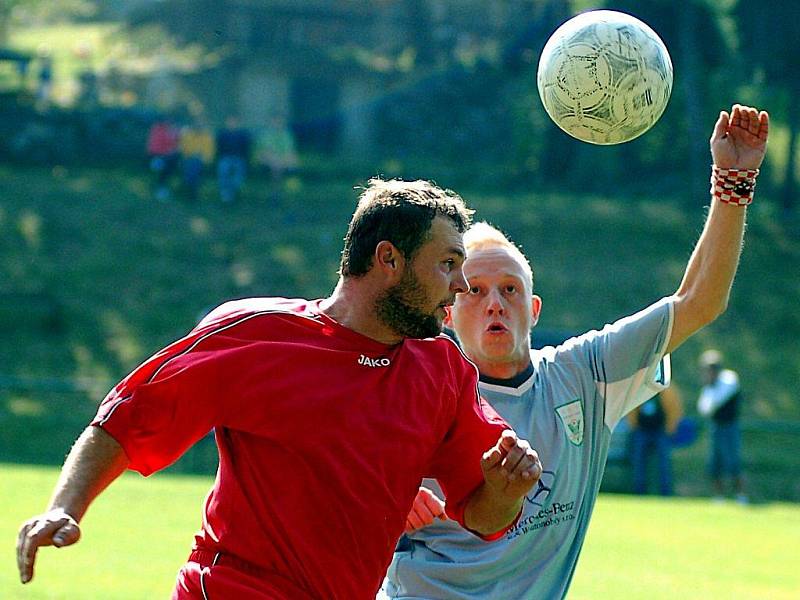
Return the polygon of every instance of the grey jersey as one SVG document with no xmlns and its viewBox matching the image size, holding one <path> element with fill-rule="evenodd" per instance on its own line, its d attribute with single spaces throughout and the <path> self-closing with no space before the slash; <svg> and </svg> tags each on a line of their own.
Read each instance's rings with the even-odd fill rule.
<svg viewBox="0 0 800 600">
<path fill-rule="evenodd" d="M 401 539 L 387 575 L 384 592 L 389 598 L 416 599 L 555 599 L 564 597 L 572 578 L 604 472 L 611 434 L 621 417 L 669 384 L 669 356 L 663 356 L 670 336 L 673 308 L 671 298 L 666 298 L 643 311 L 595 331 L 571 339 L 560 346 L 531 351 L 532 369 L 524 381 L 515 381 L 512 387 L 484 381 L 480 384 L 481 393 L 521 436 L 529 440 L 540 456 L 545 471 L 537 485 L 526 497 L 522 514 L 516 525 L 499 540 L 488 543 L 469 533 L 452 521 L 438 522 Z M 424 483 L 441 494 L 435 480 Z"/>
</svg>

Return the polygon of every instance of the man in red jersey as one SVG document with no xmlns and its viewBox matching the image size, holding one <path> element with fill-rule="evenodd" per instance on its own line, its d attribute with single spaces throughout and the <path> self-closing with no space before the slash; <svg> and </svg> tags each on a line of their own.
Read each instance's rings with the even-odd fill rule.
<svg viewBox="0 0 800 600">
<path fill-rule="evenodd" d="M 68 457 L 47 512 L 23 523 L 18 540 L 18 566 L 23 584 L 31 580 L 37 548 L 47 545 L 66 546 L 79 540 L 78 524 L 92 500 L 127 468 L 147 475 L 170 464 L 213 427 L 221 459 L 216 481 L 205 502 L 203 522 L 188 561 L 180 571 L 172 598 L 374 599 L 422 477 L 436 477 L 447 491 L 449 515 L 486 540 L 502 534 L 518 515 L 524 495 L 542 473 L 537 454 L 477 397 L 477 371 L 450 340 L 439 335 L 446 308 L 467 286 L 462 270 L 464 251 L 462 236 L 471 216 L 459 196 L 429 183 L 373 180 L 363 192 L 346 237 L 338 285 L 329 298 L 317 301 L 259 298 L 230 302 L 213 311 L 192 332 L 146 361 L 111 391 Z"/>
</svg>

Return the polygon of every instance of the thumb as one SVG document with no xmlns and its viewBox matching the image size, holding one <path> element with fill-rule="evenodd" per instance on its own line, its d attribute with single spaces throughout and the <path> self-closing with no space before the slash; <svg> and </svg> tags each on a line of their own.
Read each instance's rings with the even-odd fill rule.
<svg viewBox="0 0 800 600">
<path fill-rule="evenodd" d="M 77 542 L 80 538 L 81 534 L 79 526 L 73 522 L 68 522 L 59 528 L 54 534 L 52 538 L 53 544 L 56 547 L 62 547 L 71 545 Z"/>
<path fill-rule="evenodd" d="M 725 111 L 721 111 L 718 119 L 715 125 L 714 131 L 712 137 L 714 139 L 720 139 L 724 137 L 727 133 L 730 120 L 729 114 Z"/>
</svg>

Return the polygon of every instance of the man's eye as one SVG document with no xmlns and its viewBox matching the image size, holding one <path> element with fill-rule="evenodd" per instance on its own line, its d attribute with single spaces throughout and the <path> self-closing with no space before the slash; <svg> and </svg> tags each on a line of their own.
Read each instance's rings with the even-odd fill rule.
<svg viewBox="0 0 800 600">
<path fill-rule="evenodd" d="M 470 288 L 469 293 L 471 294 L 475 294 L 479 293 L 480 289 L 479 287 L 475 286 L 474 286 Z"/>
<path fill-rule="evenodd" d="M 517 289 L 515 285 L 506 285 L 505 288 L 506 293 L 510 293 L 511 294 L 515 293 Z"/>
</svg>

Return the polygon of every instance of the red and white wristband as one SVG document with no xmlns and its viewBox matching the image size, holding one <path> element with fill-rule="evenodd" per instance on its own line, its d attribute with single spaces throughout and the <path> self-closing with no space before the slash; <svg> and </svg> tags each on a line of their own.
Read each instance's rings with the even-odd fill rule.
<svg viewBox="0 0 800 600">
<path fill-rule="evenodd" d="M 752 201 L 756 182 L 756 178 L 759 173 L 759 169 L 723 169 L 712 164 L 711 185 L 710 194 L 720 201 L 729 204 L 741 206 L 748 206 Z"/>
</svg>

